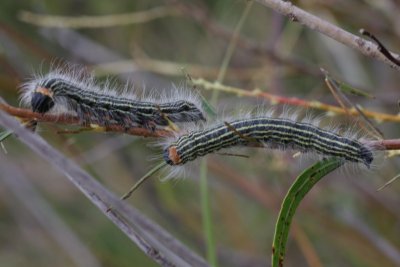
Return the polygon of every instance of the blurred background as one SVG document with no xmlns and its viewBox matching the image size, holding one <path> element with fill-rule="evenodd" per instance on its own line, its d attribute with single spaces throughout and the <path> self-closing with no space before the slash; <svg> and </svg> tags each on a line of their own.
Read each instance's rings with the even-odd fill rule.
<svg viewBox="0 0 400 267">
<path fill-rule="evenodd" d="M 201 1 L 165 0 L 109 1 L 103 0 L 69 1 L 31 0 L 22 1 L 2 0 L 0 6 L 0 95 L 10 104 L 18 106 L 18 86 L 36 73 L 46 73 L 54 63 L 69 62 L 81 65 L 94 72 L 101 82 L 109 77 L 122 86 L 128 81 L 134 85 L 136 93 L 145 89 L 170 90 L 175 86 L 193 87 L 185 78 L 185 74 L 215 82 L 234 30 L 249 2 L 239 0 Z M 148 258 L 104 216 L 64 177 L 12 136 L 4 142 L 0 157 L 0 266 L 157 266 Z M 223 84 L 248 90 L 257 89 L 289 98 L 294 97 L 338 105 L 325 83 L 319 68 L 323 67 L 335 78 L 374 95 L 376 99 L 349 97 L 354 102 L 369 110 L 392 114 L 399 113 L 399 72 L 326 37 L 290 21 L 258 3 L 254 3 L 244 18 L 238 41 L 229 63 Z M 290 234 L 285 266 L 400 266 L 400 218 L 399 205 L 400 181 L 380 191 L 376 190 L 400 171 L 400 160 L 395 156 L 379 162 L 377 169 L 368 171 L 348 169 L 334 172 L 321 181 L 305 198 L 297 211 Z M 249 149 L 239 151 L 251 157 L 247 158 L 213 155 L 208 157 L 208 183 L 214 235 L 219 266 L 264 266 L 270 262 L 272 237 L 280 205 L 294 178 L 314 160 L 292 157 L 294 153 Z M 113 193 L 120 195 L 158 162 L 154 160 L 162 151 L 149 145 L 157 140 L 110 133 L 57 134 L 66 126 L 41 124 L 39 132 L 48 142 L 78 163 Z M 160 182 L 161 175 L 142 186 L 128 201 L 196 252 L 205 257 L 205 240 L 203 232 L 199 187 L 199 171 L 196 165 L 186 170 L 184 179 Z M 302 8 L 355 34 L 363 27 L 373 33 L 392 51 L 400 51 L 400 2 L 396 0 L 369 1 L 319 0 L 293 1 Z M 258 106 L 283 108 L 264 99 L 220 92 L 216 107 L 218 115 L 236 112 L 238 107 L 251 110 Z M 293 108 L 294 112 L 322 115 L 324 122 L 349 128 L 357 119 L 314 110 Z M 399 122 L 372 121 L 388 139 L 399 137 Z M 214 92 L 196 87 L 207 100 Z"/>
</svg>

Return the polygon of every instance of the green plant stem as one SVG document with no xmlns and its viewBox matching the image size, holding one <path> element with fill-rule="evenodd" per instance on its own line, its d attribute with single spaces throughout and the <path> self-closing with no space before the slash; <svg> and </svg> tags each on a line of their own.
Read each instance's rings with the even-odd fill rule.
<svg viewBox="0 0 400 267">
<path fill-rule="evenodd" d="M 210 201 L 208 188 L 207 169 L 207 161 L 204 157 L 201 162 L 200 169 L 200 191 L 201 197 L 202 217 L 203 231 L 205 235 L 206 240 L 207 252 L 207 257 L 208 263 L 212 266 L 217 266 L 217 260 L 215 246 L 215 241 L 213 232 L 212 221 L 212 210 L 210 205 Z"/>
<path fill-rule="evenodd" d="M 200 180 L 200 188 L 202 211 L 202 218 L 204 234 L 206 238 L 207 250 L 207 257 L 208 261 L 211 266 L 216 267 L 217 265 L 217 260 L 215 248 L 215 242 L 213 233 L 212 220 L 212 211 L 210 206 L 207 176 L 207 163 L 206 158 L 201 159 Z M 248 1 L 240 19 L 238 23 L 235 28 L 232 38 L 230 42 L 219 71 L 218 77 L 216 81 L 218 83 L 222 83 L 225 77 L 228 66 L 236 46 L 238 37 L 245 21 L 253 4 L 253 1 Z M 219 93 L 216 89 L 212 94 L 210 102 L 212 106 L 216 106 L 219 94 Z"/>
<path fill-rule="evenodd" d="M 161 162 L 153 168 L 148 172 L 141 178 L 130 188 L 128 192 L 123 195 L 123 196 L 119 199 L 124 200 L 130 197 L 135 190 L 149 178 L 155 173 L 166 166 L 168 165 L 164 162 Z"/>
<path fill-rule="evenodd" d="M 240 19 L 234 30 L 232 38 L 225 53 L 223 61 L 221 65 L 219 73 L 217 78 L 216 83 L 222 83 L 226 75 L 226 72 L 228 67 L 234 51 L 236 47 L 238 38 L 241 30 L 246 19 L 253 4 L 253 1 L 248 1 Z M 218 97 L 219 93 L 218 91 L 214 91 L 212 95 L 211 102 L 214 106 L 217 102 Z"/>
</svg>

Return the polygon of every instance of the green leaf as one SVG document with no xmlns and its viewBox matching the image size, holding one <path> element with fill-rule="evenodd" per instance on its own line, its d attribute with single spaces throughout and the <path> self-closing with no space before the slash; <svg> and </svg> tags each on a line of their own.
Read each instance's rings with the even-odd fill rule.
<svg viewBox="0 0 400 267">
<path fill-rule="evenodd" d="M 341 82 L 339 82 L 339 88 L 342 92 L 358 96 L 366 97 L 371 99 L 376 98 L 371 94 L 369 93 L 359 89 L 357 89 L 353 87 L 348 84 Z"/>
<path fill-rule="evenodd" d="M 272 263 L 272 267 L 282 267 L 285 255 L 287 241 L 291 223 L 296 210 L 304 196 L 309 192 L 314 185 L 326 175 L 334 170 L 343 164 L 342 159 L 332 158 L 333 159 L 323 160 L 318 162 L 304 171 L 303 173 L 298 176 L 286 195 L 282 204 L 276 225 L 275 230 L 273 244 Z"/>
<path fill-rule="evenodd" d="M 322 69 L 321 70 L 325 76 L 325 79 L 330 82 L 331 85 L 335 87 L 335 89 L 347 94 L 350 94 L 358 96 L 365 97 L 372 99 L 373 99 L 376 97 L 371 94 L 360 89 L 358 89 L 346 83 L 333 78 L 330 75 L 326 70 Z"/>
</svg>

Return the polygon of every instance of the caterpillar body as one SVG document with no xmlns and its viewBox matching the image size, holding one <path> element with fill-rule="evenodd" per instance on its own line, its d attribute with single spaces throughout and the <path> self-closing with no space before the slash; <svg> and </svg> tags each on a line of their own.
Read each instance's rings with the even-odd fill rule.
<svg viewBox="0 0 400 267">
<path fill-rule="evenodd" d="M 149 97 L 145 97 L 141 99 L 132 94 L 124 93 L 118 93 L 114 88 L 109 88 L 108 84 L 102 87 L 97 86 L 92 75 L 83 75 L 82 72 L 71 74 L 66 71 L 54 71 L 44 76 L 24 84 L 22 88 L 23 92 L 22 97 L 22 102 L 36 112 L 43 113 L 51 112 L 58 114 L 71 113 L 79 117 L 83 125 L 94 123 L 103 126 L 114 124 L 121 125 L 128 128 L 136 126 L 150 128 L 168 125 L 169 121 L 175 123 L 196 122 L 205 120 L 201 106 L 201 102 L 198 97 L 194 94 L 178 89 L 168 96 L 164 96 L 156 98 Z"/>
<path fill-rule="evenodd" d="M 296 149 L 302 152 L 314 152 L 326 157 L 335 157 L 340 158 L 347 162 L 362 163 L 369 167 L 374 158 L 371 148 L 355 139 L 343 136 L 321 128 L 306 122 L 299 122 L 289 119 L 281 118 L 259 117 L 239 119 L 204 130 L 190 132 L 179 137 L 171 143 L 167 144 L 163 152 L 164 161 L 168 164 L 173 166 L 182 165 L 197 158 L 217 151 L 221 149 L 236 146 L 247 146 L 254 142 L 270 148 L 291 149 Z"/>
</svg>

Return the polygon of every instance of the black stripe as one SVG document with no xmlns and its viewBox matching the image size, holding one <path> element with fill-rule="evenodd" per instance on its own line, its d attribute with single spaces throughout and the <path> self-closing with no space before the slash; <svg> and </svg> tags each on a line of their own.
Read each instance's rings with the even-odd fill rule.
<svg viewBox="0 0 400 267">
<path fill-rule="evenodd" d="M 308 123 L 302 123 L 296 122 L 286 119 L 281 119 L 265 118 L 264 117 L 251 119 L 235 121 L 228 123 L 238 131 L 238 134 L 231 130 L 226 126 L 221 124 L 213 128 L 202 131 L 193 132 L 182 136 L 170 146 L 176 146 L 178 154 L 183 164 L 196 158 L 216 151 L 220 149 L 240 145 L 248 145 L 252 138 L 263 143 L 270 147 L 277 148 L 293 148 L 298 149 L 304 152 L 313 151 L 323 155 L 339 157 L 354 162 L 362 162 L 368 166 L 373 160 L 372 152 L 366 147 L 356 140 L 344 137 L 327 131 Z M 249 139 L 240 137 L 246 135 Z"/>
</svg>

